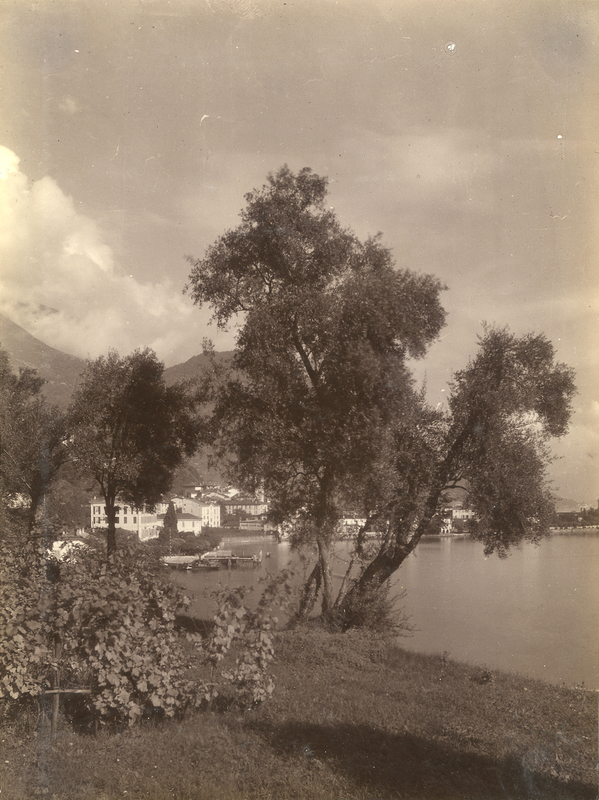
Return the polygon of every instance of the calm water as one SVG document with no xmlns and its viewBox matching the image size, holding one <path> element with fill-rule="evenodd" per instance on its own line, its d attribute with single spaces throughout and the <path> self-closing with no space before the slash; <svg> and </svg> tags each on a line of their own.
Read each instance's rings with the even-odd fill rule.
<svg viewBox="0 0 599 800">
<path fill-rule="evenodd" d="M 418 631 L 411 637 L 400 640 L 404 647 L 420 652 L 437 653 L 448 651 L 452 659 L 540 678 L 553 683 L 582 684 L 589 688 L 599 689 L 599 532 L 575 534 L 553 534 L 538 547 L 527 544 L 504 560 L 495 557 L 485 558 L 482 545 L 465 538 L 429 538 L 423 541 L 396 574 L 393 586 L 407 590 L 404 607 Z M 278 545 L 266 540 L 232 547 L 236 553 L 249 555 L 270 552 L 260 571 L 246 568 L 207 573 L 173 573 L 175 579 L 193 598 L 192 613 L 203 616 L 209 615 L 214 607 L 208 592 L 222 582 L 233 586 L 255 583 L 260 576 L 288 566 L 302 569 L 286 543 Z M 341 573 L 347 545 L 340 545 L 333 573 Z"/>
</svg>

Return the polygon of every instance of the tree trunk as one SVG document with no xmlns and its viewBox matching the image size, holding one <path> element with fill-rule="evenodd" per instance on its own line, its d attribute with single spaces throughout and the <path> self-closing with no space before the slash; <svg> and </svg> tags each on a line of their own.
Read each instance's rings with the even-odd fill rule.
<svg viewBox="0 0 599 800">
<path fill-rule="evenodd" d="M 330 552 L 329 545 L 319 536 L 318 541 L 319 564 L 322 582 L 322 615 L 325 619 L 330 616 L 333 609 L 333 595 L 330 568 Z"/>
<path fill-rule="evenodd" d="M 303 588 L 298 611 L 296 617 L 297 621 L 302 621 L 306 619 L 313 609 L 321 586 L 321 572 L 320 563 L 316 563 L 310 575 Z"/>
<path fill-rule="evenodd" d="M 107 560 L 109 560 L 116 551 L 116 507 L 115 498 L 105 498 L 106 504 L 107 530 L 106 538 L 107 544 Z"/>
<path fill-rule="evenodd" d="M 427 528 L 437 509 L 439 499 L 467 438 L 468 429 L 462 429 L 456 436 L 447 454 L 433 475 L 426 492 L 422 492 L 419 501 L 415 501 L 410 511 L 403 514 L 401 519 L 395 519 L 392 542 L 380 551 L 351 586 L 339 606 L 341 610 L 350 608 L 382 585 L 393 574 L 416 547 Z"/>
<path fill-rule="evenodd" d="M 344 597 L 337 604 L 344 618 L 343 625 L 344 629 L 352 627 L 352 608 L 359 608 L 398 570 L 401 565 L 417 546 L 436 509 L 440 489 L 436 484 L 424 502 L 414 509 L 408 517 L 395 522 L 393 537 L 390 543 L 385 545 L 350 586 Z"/>
</svg>

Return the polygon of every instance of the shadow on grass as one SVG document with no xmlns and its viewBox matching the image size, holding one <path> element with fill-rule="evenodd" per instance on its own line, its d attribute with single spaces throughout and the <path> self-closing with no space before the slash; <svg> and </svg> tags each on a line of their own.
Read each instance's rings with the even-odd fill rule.
<svg viewBox="0 0 599 800">
<path fill-rule="evenodd" d="M 459 751 L 449 745 L 428 741 L 410 734 L 392 734 L 364 725 L 322 725 L 303 723 L 289 723 L 280 727 L 257 722 L 249 727 L 260 734 L 277 753 L 323 763 L 353 783 L 359 791 L 369 798 L 408 798 L 412 800 L 547 800 L 595 800 L 596 792 L 592 786 L 551 777 L 536 771 L 551 757 L 539 750 L 529 752 L 521 761 L 511 757 L 497 762 L 485 756 Z"/>
</svg>

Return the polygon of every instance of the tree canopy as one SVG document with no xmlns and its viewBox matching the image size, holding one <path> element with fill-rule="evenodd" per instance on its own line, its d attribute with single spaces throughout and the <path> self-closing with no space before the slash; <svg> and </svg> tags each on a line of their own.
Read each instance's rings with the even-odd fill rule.
<svg viewBox="0 0 599 800">
<path fill-rule="evenodd" d="M 295 520 L 296 542 L 316 542 L 320 558 L 305 588 L 303 608 L 307 611 L 321 588 L 325 615 L 335 614 L 349 626 L 361 598 L 386 581 L 418 543 L 450 486 L 467 487 L 486 547 L 501 554 L 524 537 L 537 538 L 547 529 L 550 500 L 544 469 L 548 457 L 547 438 L 565 433 L 574 389 L 571 370 L 554 362 L 553 346 L 542 336 L 513 337 L 508 331 L 489 328 L 480 339 L 478 356 L 453 381 L 449 410 L 431 409 L 408 369 L 408 358 L 422 358 L 444 325 L 445 314 L 439 298 L 444 287 L 435 277 L 397 268 L 379 235 L 363 242 L 341 226 L 333 210 L 325 205 L 328 181 L 305 168 L 295 175 L 285 166 L 259 190 L 248 193 L 239 226 L 221 236 L 200 259 L 192 259 L 188 290 L 197 305 L 209 304 L 218 325 L 225 328 L 234 318 L 241 321 L 231 373 L 213 379 L 212 441 L 233 479 L 248 489 L 264 486 L 273 521 Z M 367 558 L 363 540 L 358 536 L 355 558 L 337 596 L 333 601 L 328 552 L 340 514 L 350 506 L 380 526 L 385 535 L 377 552 Z"/>
<path fill-rule="evenodd" d="M 174 471 L 185 457 L 195 452 L 199 430 L 194 397 L 183 383 L 167 387 L 163 377 L 164 367 L 153 351 L 146 349 L 122 358 L 114 351 L 89 363 L 74 396 L 69 412 L 72 435 L 71 448 L 81 470 L 94 478 L 106 503 L 107 530 L 107 551 L 110 556 L 116 548 L 115 522 L 118 500 L 136 507 L 153 506 L 170 487 Z"/>
<path fill-rule="evenodd" d="M 66 459 L 65 420 L 55 407 L 49 405 L 41 393 L 44 380 L 32 369 L 20 369 L 18 376 L 12 372 L 8 355 L 4 349 L 0 348 L 0 431 L 1 437 L 0 472 L 2 503 L 13 510 L 20 508 L 24 509 L 28 531 L 33 529 L 41 502 L 48 492 L 52 482 Z"/>
</svg>

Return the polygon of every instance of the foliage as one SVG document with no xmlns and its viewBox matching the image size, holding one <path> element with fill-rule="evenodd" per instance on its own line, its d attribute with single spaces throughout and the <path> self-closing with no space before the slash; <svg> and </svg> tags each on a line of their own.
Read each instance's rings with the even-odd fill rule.
<svg viewBox="0 0 599 800">
<path fill-rule="evenodd" d="M 45 509 L 45 513 L 61 531 L 69 530 L 73 532 L 81 528 L 88 527 L 90 523 L 89 504 L 89 481 L 83 477 L 76 474 L 75 465 L 71 463 L 67 463 L 60 472 L 57 478 L 51 485 Z"/>
<path fill-rule="evenodd" d="M 203 551 L 213 550 L 220 546 L 222 542 L 222 537 L 220 529 L 208 528 L 204 528 L 200 534 L 196 537 Z"/>
<path fill-rule="evenodd" d="M 159 709 L 169 717 L 188 703 L 189 689 L 182 676 L 188 664 L 183 641 L 174 628 L 175 613 L 185 604 L 172 585 L 160 578 L 158 561 L 140 560 L 140 547 L 123 547 L 118 563 L 110 571 L 93 548 L 78 549 L 74 557 L 60 564 L 50 561 L 44 549 L 27 545 L 18 553 L 8 551 L 2 565 L 11 572 L 2 581 L 2 636 L 3 669 L 1 696 L 15 699 L 26 694 L 40 696 L 53 683 L 56 672 L 60 673 L 63 685 L 90 690 L 90 711 L 101 721 L 136 721 L 147 708 Z"/>
<path fill-rule="evenodd" d="M 213 444 L 220 457 L 233 453 L 227 465 L 232 480 L 253 491 L 260 483 L 269 499 L 271 519 L 277 523 L 294 516 L 303 518 L 305 535 L 318 543 L 325 603 L 332 602 L 328 569 L 328 549 L 344 504 L 351 499 L 355 488 L 386 472 L 380 455 L 385 451 L 390 423 L 417 402 L 405 359 L 422 356 L 443 325 L 445 315 L 439 303 L 440 283 L 433 277 L 395 269 L 390 252 L 375 237 L 363 242 L 341 226 L 332 210 L 325 206 L 326 180 L 303 168 L 296 176 L 285 166 L 262 189 L 246 194 L 247 205 L 237 229 L 225 233 L 207 252 L 203 259 L 192 261 L 190 291 L 195 303 L 211 305 L 217 323 L 223 327 L 237 314 L 244 313 L 233 362 L 233 372 L 214 387 Z"/>
<path fill-rule="evenodd" d="M 185 538 L 180 541 L 180 552 L 184 554 L 200 554 L 215 549 L 221 544 L 222 540 L 221 536 L 216 532 L 202 532 L 198 535 L 186 534 Z"/>
<path fill-rule="evenodd" d="M 162 530 L 160 530 L 159 537 L 162 543 L 168 546 L 170 551 L 172 548 L 172 541 L 178 536 L 177 517 L 172 499 L 169 503 L 163 522 Z"/>
<path fill-rule="evenodd" d="M 121 548 L 118 565 L 109 570 L 96 553 L 79 553 L 76 559 L 62 566 L 54 600 L 54 629 L 62 644 L 62 664 L 68 679 L 91 689 L 91 703 L 97 717 L 103 721 L 126 721 L 133 723 L 150 710 L 170 716 L 185 709 L 194 699 L 184 675 L 187 665 L 187 655 L 183 640 L 174 629 L 176 612 L 185 607 L 185 602 L 172 585 L 161 578 L 159 563 L 146 560 L 140 565 L 140 547 Z"/>
<path fill-rule="evenodd" d="M 39 507 L 66 458 L 65 438 L 66 434 L 64 417 L 53 407 L 48 404 L 40 392 L 44 382 L 32 369 L 21 369 L 18 376 L 11 371 L 8 356 L 5 350 L 0 347 L 0 489 L 3 504 L 13 510 L 23 509 L 29 533 L 33 528 Z"/>
<path fill-rule="evenodd" d="M 277 607 L 283 611 L 288 607 L 291 597 L 290 573 L 284 570 L 274 578 L 267 579 L 260 599 L 255 610 L 251 611 L 245 604 L 246 587 L 224 588 L 216 593 L 218 609 L 214 619 L 215 627 L 207 648 L 208 656 L 214 667 L 223 660 L 233 644 L 237 640 L 239 653 L 231 669 L 223 671 L 222 675 L 228 683 L 236 687 L 236 702 L 246 707 L 266 700 L 274 691 L 274 682 L 267 669 L 274 656 L 272 633 L 278 621 L 273 612 Z"/>
<path fill-rule="evenodd" d="M 599 526 L 599 510 L 595 508 L 590 508 L 572 512 L 557 512 L 554 519 L 554 525 L 558 527 L 595 527 Z"/>
<path fill-rule="evenodd" d="M 543 335 L 515 336 L 506 330 L 488 328 L 480 338 L 478 353 L 465 370 L 456 373 L 451 388 L 448 411 L 429 411 L 417 428 L 406 432 L 401 425 L 395 432 L 396 479 L 383 514 L 387 524 L 386 533 L 375 556 L 349 585 L 348 592 L 337 602 L 340 613 L 349 601 L 387 580 L 415 548 L 426 531 L 447 489 L 460 487 L 467 491 L 468 504 L 477 516 L 471 535 L 484 542 L 486 554 L 507 555 L 510 548 L 525 540 L 536 542 L 548 533 L 554 516 L 553 500 L 546 477 L 546 467 L 550 459 L 548 443 L 552 436 L 561 436 L 566 432 L 574 389 L 572 369 L 555 361 L 553 347 Z"/>
<path fill-rule="evenodd" d="M 175 624 L 177 615 L 186 610 L 188 602 L 165 576 L 158 556 L 142 545 L 121 545 L 119 559 L 109 568 L 93 544 L 75 551 L 74 556 L 61 563 L 49 560 L 45 549 L 28 542 L 20 550 L 3 546 L 2 581 L 0 588 L 0 697 L 5 703 L 31 697 L 43 699 L 46 691 L 58 681 L 65 689 L 85 689 L 88 693 L 82 703 L 89 718 L 105 723 L 134 724 L 149 714 L 170 717 L 213 700 L 224 691 L 243 707 L 267 698 L 274 687 L 267 669 L 273 655 L 271 635 L 278 593 L 290 590 L 283 575 L 267 585 L 255 611 L 245 609 L 241 592 L 232 597 L 221 595 L 213 636 L 204 643 L 197 634 L 184 634 Z M 212 675 L 209 680 L 195 679 L 189 669 L 201 663 L 216 665 L 234 644 L 238 662 L 224 675 Z"/>
<path fill-rule="evenodd" d="M 215 368 L 212 378 L 214 410 L 209 420 L 215 453 L 226 460 L 231 478 L 250 490 L 262 485 L 269 499 L 271 520 L 293 523 L 295 545 L 315 544 L 319 559 L 304 588 L 301 610 L 307 616 L 321 592 L 323 614 L 352 627 L 356 608 L 363 608 L 412 552 L 442 506 L 443 494 L 450 488 L 463 487 L 478 520 L 475 535 L 485 543 L 486 552 L 504 556 L 523 539 L 537 541 L 548 531 L 552 516 L 552 500 L 546 477 L 550 439 L 566 433 L 574 390 L 572 370 L 556 361 L 552 345 L 543 335 L 514 336 L 504 329 L 485 327 L 475 358 L 453 377 L 448 409 L 428 407 L 424 391 L 416 391 L 406 358 L 424 356 L 445 322 L 439 297 L 442 286 L 434 277 L 396 269 L 390 253 L 376 237 L 363 243 L 340 226 L 332 210 L 325 205 L 326 180 L 303 168 L 296 176 L 285 166 L 260 190 L 249 193 L 239 226 L 220 237 L 192 267 L 189 290 L 196 304 L 209 304 L 221 328 L 237 315 L 243 315 L 231 374 Z M 357 538 L 355 554 L 334 602 L 328 552 L 342 508 L 351 507 L 384 534 L 378 551 L 365 560 L 363 531 Z"/>
<path fill-rule="evenodd" d="M 3 539 L 0 545 L 1 562 L 0 599 L 0 698 L 10 698 L 16 700 L 25 695 L 39 695 L 42 686 L 49 669 L 51 654 L 45 623 L 45 610 L 49 602 L 52 586 L 47 574 L 45 559 L 45 548 L 37 542 L 20 539 L 20 543 L 9 542 Z"/>
<path fill-rule="evenodd" d="M 342 607 L 342 619 L 336 619 L 334 613 L 329 621 L 334 629 L 341 627 L 345 629 L 353 628 L 364 629 L 377 634 L 389 636 L 410 636 L 414 629 L 403 609 L 399 604 L 406 598 L 405 590 L 390 596 L 390 584 L 386 582 L 377 586 L 369 586 L 361 593 L 349 594 Z"/>
<path fill-rule="evenodd" d="M 174 555 L 180 554 L 187 555 L 194 555 L 217 549 L 222 542 L 222 537 L 217 530 L 208 530 L 204 529 L 197 535 L 190 531 L 183 531 L 179 532 L 177 537 L 172 539 L 168 546 L 165 547 L 165 543 L 158 538 L 150 539 L 144 542 L 145 547 L 160 549 L 162 555 L 169 552 Z"/>
<path fill-rule="evenodd" d="M 116 502 L 121 500 L 138 508 L 146 504 L 153 506 L 170 487 L 174 471 L 182 463 L 183 457 L 195 451 L 198 435 L 198 422 L 194 413 L 195 401 L 186 384 L 176 384 L 167 388 L 163 378 L 164 366 L 150 349 L 121 358 L 114 350 L 89 364 L 75 393 L 69 412 L 72 431 L 72 451 L 82 471 L 95 480 L 106 503 L 107 529 L 107 549 L 109 557 L 116 548 L 115 532 Z"/>
</svg>

